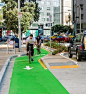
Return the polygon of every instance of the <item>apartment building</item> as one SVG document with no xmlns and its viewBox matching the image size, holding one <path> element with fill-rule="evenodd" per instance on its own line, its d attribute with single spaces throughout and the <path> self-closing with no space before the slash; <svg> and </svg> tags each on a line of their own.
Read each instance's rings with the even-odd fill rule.
<svg viewBox="0 0 86 94">
<path fill-rule="evenodd" d="M 86 31 L 86 0 L 74 0 L 73 7 L 74 5 L 73 9 L 74 7 L 74 14 L 75 20 L 74 18 L 76 25 L 76 33 L 80 33 L 80 14 L 81 16 L 81 31 L 82 33 L 85 29 Z M 80 12 L 80 6 L 81 8 L 81 15 Z"/>
<path fill-rule="evenodd" d="M 44 33 L 47 32 L 51 31 L 50 30 L 50 25 L 60 24 L 72 26 L 72 0 L 36 0 L 37 4 L 38 3 L 41 10 L 40 11 L 40 17 L 38 22 L 34 22 L 31 27 L 32 30 L 38 29 L 40 25 L 42 25 L 40 26 L 44 29 Z M 49 16 L 50 16 L 51 14 L 52 18 L 51 23 L 50 20 Z"/>
</svg>

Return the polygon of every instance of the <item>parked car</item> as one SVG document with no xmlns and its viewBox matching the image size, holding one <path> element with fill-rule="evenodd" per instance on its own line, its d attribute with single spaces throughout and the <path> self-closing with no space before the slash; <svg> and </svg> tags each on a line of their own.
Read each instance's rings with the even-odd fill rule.
<svg viewBox="0 0 86 94">
<path fill-rule="evenodd" d="M 65 37 L 61 36 L 59 36 L 55 38 L 54 37 L 53 41 L 58 42 L 64 41 L 65 39 Z"/>
<path fill-rule="evenodd" d="M 65 36 L 65 40 L 66 42 L 70 42 L 70 38 L 67 36 Z"/>
<path fill-rule="evenodd" d="M 15 36 L 11 35 L 6 36 L 9 38 L 7 39 L 14 40 L 15 38 Z"/>
<path fill-rule="evenodd" d="M 59 35 L 54 35 L 50 37 L 52 38 L 50 39 L 54 39 Z"/>
<path fill-rule="evenodd" d="M 2 37 L 0 37 L 0 43 L 2 41 Z"/>
<path fill-rule="evenodd" d="M 6 42 L 8 37 L 7 36 L 3 36 L 5 37 L 2 37 L 2 41 Z"/>
<path fill-rule="evenodd" d="M 41 38 L 41 41 L 43 44 L 43 41 L 49 41 L 49 37 L 44 35 L 39 37 Z"/>
<path fill-rule="evenodd" d="M 66 36 L 65 37 L 63 36 L 58 36 L 57 38 L 53 39 L 53 41 L 58 42 L 63 42 L 61 41 L 68 42 L 70 41 L 70 38 Z"/>
<path fill-rule="evenodd" d="M 51 40 L 50 39 L 48 35 L 45 39 L 44 37 L 44 41 L 46 42 Z"/>
<path fill-rule="evenodd" d="M 75 37 L 72 39 L 71 44 L 68 48 L 69 54 L 68 55 L 70 59 L 71 57 L 72 59 L 73 55 L 77 55 L 76 56 L 77 61 L 81 61 L 81 58 L 84 56 L 86 56 L 86 32 L 78 34 L 77 33 L 76 37 Z"/>
<path fill-rule="evenodd" d="M 69 35 L 69 38 L 73 38 L 74 36 L 73 35 Z"/>
</svg>

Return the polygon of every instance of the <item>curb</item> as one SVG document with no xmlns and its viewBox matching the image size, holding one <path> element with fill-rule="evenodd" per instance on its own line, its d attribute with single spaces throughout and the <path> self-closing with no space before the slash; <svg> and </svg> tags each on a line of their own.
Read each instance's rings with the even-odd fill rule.
<svg viewBox="0 0 86 94">
<path fill-rule="evenodd" d="M 41 60 L 45 65 L 47 67 L 48 69 L 48 67 L 46 62 L 43 58 L 42 56 Z"/>
<path fill-rule="evenodd" d="M 60 57 L 61 56 L 73 62 L 77 65 L 79 66 L 78 62 L 75 61 L 65 56 L 66 55 L 68 54 L 66 53 L 60 53 Z M 47 56 L 47 55 L 43 57 L 42 56 L 41 60 L 46 66 L 49 70 L 50 66 L 48 64 L 43 58 Z"/>
<path fill-rule="evenodd" d="M 73 62 L 77 65 L 79 65 L 78 62 L 65 56 L 66 55 L 68 54 L 66 53 L 62 53 L 59 55 Z"/>
<path fill-rule="evenodd" d="M 3 78 L 9 65 L 10 61 L 14 58 L 21 57 L 21 56 L 25 56 L 27 54 L 22 54 L 20 55 L 15 55 L 8 58 L 2 68 L 0 72 L 0 85 L 1 85 Z"/>
</svg>

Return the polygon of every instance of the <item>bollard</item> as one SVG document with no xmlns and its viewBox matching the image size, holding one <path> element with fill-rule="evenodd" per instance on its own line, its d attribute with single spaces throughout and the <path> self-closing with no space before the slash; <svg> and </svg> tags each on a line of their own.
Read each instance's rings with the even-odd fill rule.
<svg viewBox="0 0 86 94">
<path fill-rule="evenodd" d="M 7 54 L 9 54 L 9 41 L 7 41 Z"/>
<path fill-rule="evenodd" d="M 14 49 L 14 54 L 16 54 L 15 44 L 15 40 L 13 43 Z"/>
</svg>

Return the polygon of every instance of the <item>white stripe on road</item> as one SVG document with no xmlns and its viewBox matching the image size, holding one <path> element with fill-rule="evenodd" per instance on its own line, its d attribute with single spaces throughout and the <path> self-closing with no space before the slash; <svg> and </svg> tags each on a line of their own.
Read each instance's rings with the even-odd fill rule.
<svg viewBox="0 0 86 94">
<path fill-rule="evenodd" d="M 73 62 L 77 65 L 78 65 L 78 62 L 75 61 L 65 56 L 64 57 L 64 53 L 62 53 L 59 55 Z"/>
</svg>

